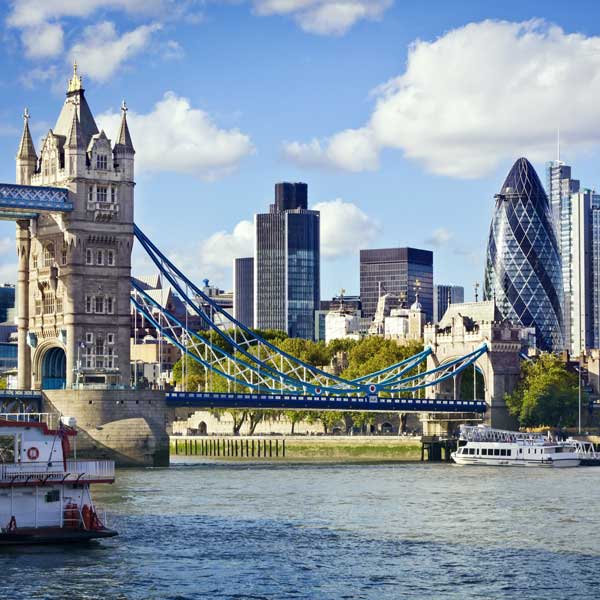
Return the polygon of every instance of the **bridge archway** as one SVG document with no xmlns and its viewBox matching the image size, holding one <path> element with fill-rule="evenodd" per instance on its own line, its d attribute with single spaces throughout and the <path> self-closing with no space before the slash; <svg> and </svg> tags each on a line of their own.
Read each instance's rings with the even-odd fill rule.
<svg viewBox="0 0 600 600">
<path fill-rule="evenodd" d="M 53 346 L 45 351 L 41 358 L 41 389 L 64 389 L 66 385 L 66 355 L 63 347 Z"/>
</svg>

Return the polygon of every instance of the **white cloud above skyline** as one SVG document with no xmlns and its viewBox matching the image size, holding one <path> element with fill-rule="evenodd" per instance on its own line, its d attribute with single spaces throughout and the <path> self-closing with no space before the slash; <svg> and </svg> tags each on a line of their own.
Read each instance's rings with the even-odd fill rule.
<svg viewBox="0 0 600 600">
<path fill-rule="evenodd" d="M 393 4 L 393 0 L 253 0 L 254 11 L 259 15 L 264 16 L 278 15 L 291 16 L 305 32 L 321 35 L 343 35 L 360 20 L 375 20 L 380 19 L 385 11 Z"/>
<path fill-rule="evenodd" d="M 204 180 L 215 180 L 234 171 L 242 159 L 255 151 L 249 136 L 236 129 L 220 129 L 212 120 L 208 114 L 200 109 L 192 107 L 189 100 L 170 91 L 154 105 L 153 110 L 146 114 L 141 114 L 129 109 L 128 121 L 136 153 L 136 169 L 148 172 L 166 171 L 191 175 Z M 121 117 L 119 112 L 105 112 L 97 117 L 98 126 L 104 130 L 110 138 L 118 132 Z"/>
<path fill-rule="evenodd" d="M 158 23 L 140 26 L 121 35 L 117 31 L 114 23 L 107 21 L 102 22 L 85 28 L 82 36 L 78 42 L 71 47 L 66 57 L 67 63 L 76 60 L 80 66 L 83 73 L 97 81 L 106 82 L 124 62 L 142 51 L 149 43 L 153 33 L 160 30 L 162 26 Z"/>
<path fill-rule="evenodd" d="M 533 160 L 544 160 L 553 155 L 557 127 L 561 129 L 561 138 L 575 151 L 584 151 L 600 141 L 597 124 L 600 120 L 600 106 L 596 100 L 600 87 L 600 37 L 565 33 L 561 28 L 538 20 L 519 23 L 487 20 L 449 31 L 434 41 L 417 40 L 410 48 L 405 73 L 379 86 L 373 93 L 376 104 L 370 119 L 362 128 L 341 131 L 328 138 L 305 143 L 295 141 L 284 144 L 284 154 L 296 163 L 306 166 L 332 166 L 354 172 L 376 168 L 380 151 L 387 148 L 400 150 L 406 158 L 420 162 L 430 173 L 461 178 L 476 178 L 489 174 L 504 160 L 526 155 Z"/>
</svg>

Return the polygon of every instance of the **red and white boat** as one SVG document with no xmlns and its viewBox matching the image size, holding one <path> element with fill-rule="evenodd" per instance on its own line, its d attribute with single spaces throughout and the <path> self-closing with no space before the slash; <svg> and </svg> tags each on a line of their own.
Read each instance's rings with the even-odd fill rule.
<svg viewBox="0 0 600 600">
<path fill-rule="evenodd" d="M 70 458 L 71 450 L 71 441 L 75 439 L 74 421 L 62 419 L 58 428 L 52 429 L 47 425 L 48 415 L 24 413 L 20 414 L 0 415 L 0 545 L 79 542 L 115 536 L 117 532 L 106 527 L 99 517 L 90 493 L 90 484 L 114 483 L 114 461 L 98 460 L 78 460 Z"/>
</svg>

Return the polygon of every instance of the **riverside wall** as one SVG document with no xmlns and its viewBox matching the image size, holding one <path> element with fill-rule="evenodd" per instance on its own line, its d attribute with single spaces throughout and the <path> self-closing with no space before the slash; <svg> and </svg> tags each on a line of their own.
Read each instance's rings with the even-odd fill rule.
<svg viewBox="0 0 600 600">
<path fill-rule="evenodd" d="M 169 443 L 168 430 L 170 423 L 162 391 L 141 390 L 44 390 L 42 411 L 58 413 L 64 416 L 73 417 L 77 420 L 77 456 L 84 457 L 115 460 L 118 466 L 169 466 Z"/>
</svg>

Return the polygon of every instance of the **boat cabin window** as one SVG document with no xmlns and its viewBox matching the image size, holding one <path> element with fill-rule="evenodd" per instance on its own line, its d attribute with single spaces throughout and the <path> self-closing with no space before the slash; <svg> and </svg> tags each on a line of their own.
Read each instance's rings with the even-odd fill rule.
<svg viewBox="0 0 600 600">
<path fill-rule="evenodd" d="M 557 453 L 559 453 L 563 452 L 564 448 L 562 447 L 557 447 L 553 450 Z"/>
<path fill-rule="evenodd" d="M 47 492 L 45 496 L 45 500 L 47 503 L 56 502 L 60 501 L 60 490 L 56 489 L 57 490 L 52 490 Z"/>
<path fill-rule="evenodd" d="M 487 450 L 486 448 L 482 448 L 481 450 L 481 454 L 485 456 L 487 455 Z"/>
<path fill-rule="evenodd" d="M 0 463 L 15 463 L 15 435 L 0 435 Z"/>
<path fill-rule="evenodd" d="M 494 454 L 495 456 L 499 456 L 500 454 L 500 449 L 494 449 Z"/>
</svg>

